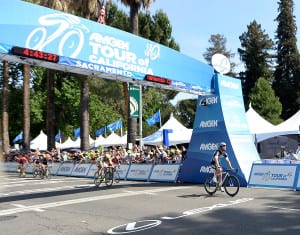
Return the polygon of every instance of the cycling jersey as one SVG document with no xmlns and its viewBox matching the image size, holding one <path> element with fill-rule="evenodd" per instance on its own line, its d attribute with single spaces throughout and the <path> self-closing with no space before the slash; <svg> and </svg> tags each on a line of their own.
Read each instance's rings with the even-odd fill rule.
<svg viewBox="0 0 300 235">
<path fill-rule="evenodd" d="M 221 152 L 220 150 L 216 150 L 213 155 L 213 157 L 211 161 L 211 164 L 215 166 L 219 165 L 219 166 L 221 165 L 219 161 L 217 165 L 217 162 L 215 161 L 215 157 L 218 157 L 218 161 L 222 158 L 228 159 L 228 154 L 225 152 Z"/>
<path fill-rule="evenodd" d="M 18 159 L 18 163 L 21 164 L 28 163 L 28 161 L 26 157 L 23 156 Z"/>
</svg>

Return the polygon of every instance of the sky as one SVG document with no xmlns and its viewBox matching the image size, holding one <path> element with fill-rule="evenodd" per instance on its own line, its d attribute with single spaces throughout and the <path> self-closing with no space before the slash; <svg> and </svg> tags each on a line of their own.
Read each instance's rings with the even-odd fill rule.
<svg viewBox="0 0 300 235">
<path fill-rule="evenodd" d="M 262 29 L 273 41 L 277 25 L 276 18 L 278 14 L 278 0 L 186 0 L 182 1 L 174 0 L 155 0 L 150 7 L 151 14 L 154 15 L 156 11 L 161 10 L 168 16 L 172 29 L 172 35 L 180 47 L 180 52 L 194 58 L 206 63 L 202 55 L 211 44 L 208 42 L 211 35 L 216 34 L 222 34 L 227 40 L 226 45 L 226 49 L 236 54 L 234 61 L 239 68 L 243 67 L 236 50 L 241 47 L 239 37 L 245 32 L 247 32 L 247 27 L 251 22 L 255 20 L 260 24 Z M 300 49 L 300 0 L 294 0 L 294 14 L 296 17 L 296 24 L 299 29 L 297 32 L 298 44 L 298 49 Z"/>
</svg>

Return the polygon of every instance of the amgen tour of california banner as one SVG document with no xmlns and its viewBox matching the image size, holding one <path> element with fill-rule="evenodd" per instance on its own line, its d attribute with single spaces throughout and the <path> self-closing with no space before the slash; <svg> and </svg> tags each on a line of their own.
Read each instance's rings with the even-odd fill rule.
<svg viewBox="0 0 300 235">
<path fill-rule="evenodd" d="M 56 54 L 60 56 L 58 64 L 70 66 L 80 69 L 115 75 L 137 79 L 144 79 L 146 74 L 160 76 L 172 80 L 171 86 L 203 92 L 211 92 L 211 81 L 213 74 L 213 68 L 208 65 L 190 57 L 184 55 L 174 50 L 161 45 L 126 32 L 99 23 L 61 12 L 22 1 L 16 0 L 5 0 L 1 2 L 0 15 L 0 53 L 11 53 L 11 47 L 16 46 L 23 47 Z"/>
</svg>

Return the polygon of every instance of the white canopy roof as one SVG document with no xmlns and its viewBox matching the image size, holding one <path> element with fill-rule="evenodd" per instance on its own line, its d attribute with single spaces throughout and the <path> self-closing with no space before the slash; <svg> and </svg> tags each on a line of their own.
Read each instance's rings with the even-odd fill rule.
<svg viewBox="0 0 300 235">
<path fill-rule="evenodd" d="M 94 142 L 94 147 L 98 148 L 98 147 L 102 146 L 105 140 L 105 136 L 104 138 L 101 134 L 100 136 L 98 136 Z"/>
<path fill-rule="evenodd" d="M 101 144 L 104 146 L 120 145 L 124 144 L 121 142 L 123 142 L 121 137 L 120 136 L 113 132 L 105 139 L 105 141 Z"/>
<path fill-rule="evenodd" d="M 169 144 L 172 145 L 180 144 L 185 143 L 189 143 L 192 135 L 192 129 L 188 129 L 183 125 L 171 114 L 169 120 L 154 133 L 151 135 L 147 137 L 143 138 L 143 144 L 150 145 L 158 145 L 163 144 L 163 130 L 166 129 L 172 129 L 173 133 L 169 133 Z"/>
<path fill-rule="evenodd" d="M 265 132 L 260 134 L 258 142 L 277 136 L 286 135 L 292 135 L 294 134 L 299 135 L 300 133 L 300 109 L 298 112 L 291 117 L 285 121 L 275 126 L 270 130 L 265 131 Z"/>
<path fill-rule="evenodd" d="M 41 130 L 39 135 L 33 139 L 30 143 L 30 149 L 41 150 L 47 150 L 47 135 Z"/>
<path fill-rule="evenodd" d="M 269 122 L 262 117 L 253 109 L 251 105 L 250 106 L 247 112 L 246 111 L 246 116 L 247 118 L 250 131 L 250 133 L 254 135 L 257 134 L 266 132 L 266 130 L 270 130 L 275 127 L 274 126 L 274 125 Z"/>
<path fill-rule="evenodd" d="M 250 106 L 247 112 L 246 111 L 246 116 L 248 120 L 248 123 L 251 134 L 255 137 L 257 142 L 261 142 L 262 141 L 276 136 L 287 135 L 296 134 L 300 135 L 300 109 L 298 112 L 288 119 L 280 124 L 276 125 L 276 126 L 270 123 L 261 117 L 250 105 Z"/>
</svg>

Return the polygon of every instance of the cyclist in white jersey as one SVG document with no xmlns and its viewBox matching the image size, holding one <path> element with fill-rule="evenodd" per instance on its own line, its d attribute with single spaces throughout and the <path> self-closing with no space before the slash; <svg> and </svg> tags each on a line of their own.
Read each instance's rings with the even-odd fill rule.
<svg viewBox="0 0 300 235">
<path fill-rule="evenodd" d="M 223 193 L 224 189 L 219 185 L 222 185 L 222 167 L 220 163 L 220 159 L 223 158 L 225 158 L 228 165 L 231 170 L 232 168 L 232 166 L 227 153 L 226 152 L 226 144 L 225 142 L 221 142 L 219 145 L 219 146 L 218 150 L 215 151 L 212 158 L 211 163 L 212 167 L 215 169 L 218 183 L 219 187 L 219 188 Z"/>
</svg>

